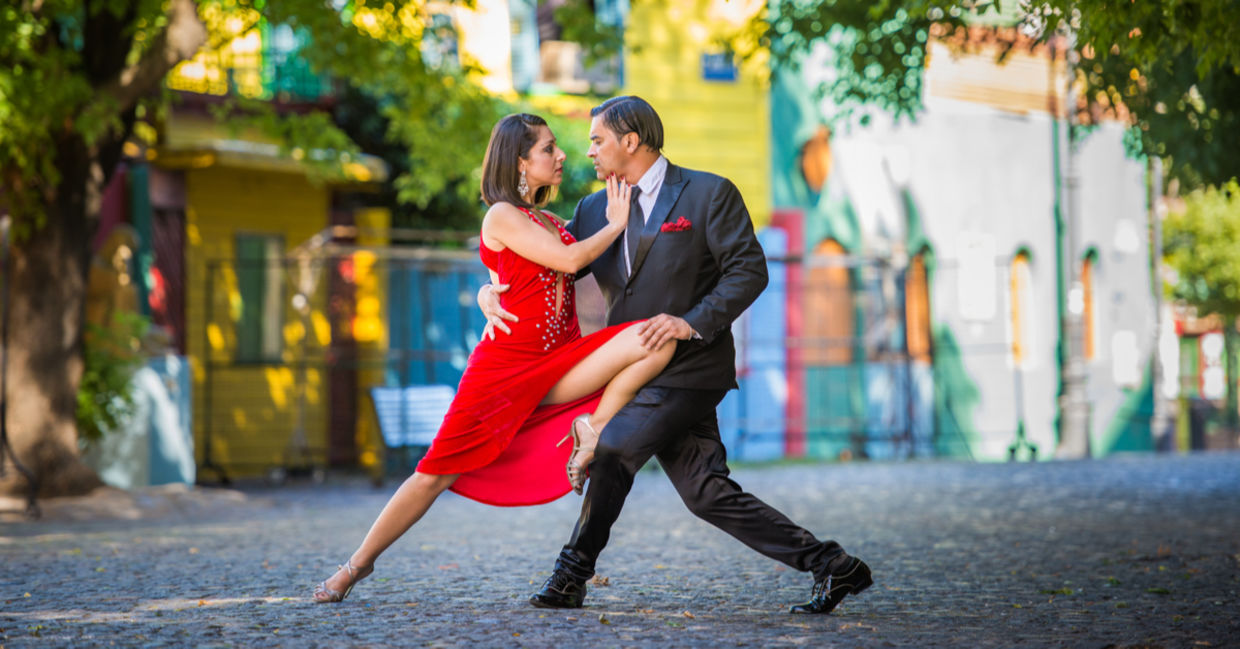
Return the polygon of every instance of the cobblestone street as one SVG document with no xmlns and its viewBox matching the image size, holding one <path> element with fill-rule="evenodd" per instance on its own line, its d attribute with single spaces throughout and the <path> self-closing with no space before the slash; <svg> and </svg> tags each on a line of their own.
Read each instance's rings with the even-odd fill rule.
<svg viewBox="0 0 1240 649">
<path fill-rule="evenodd" d="M 605 647 L 651 646 L 978 647 L 1240 647 L 1240 453 L 1186 456 L 1136 456 L 1095 461 L 1018 464 L 926 463 L 794 465 L 738 469 L 736 480 L 820 536 L 834 538 L 873 567 L 875 586 L 826 617 L 790 616 L 786 606 L 807 599 L 812 579 L 761 556 L 688 514 L 661 472 L 643 471 L 598 567 L 604 583 L 591 585 L 584 610 L 535 610 L 524 601 L 546 576 L 575 519 L 580 499 L 571 495 L 541 508 L 497 509 L 445 494 L 420 525 L 395 545 L 343 605 L 314 605 L 310 589 L 350 554 L 396 484 L 376 490 L 359 481 L 245 490 L 150 490 L 116 511 L 94 512 L 92 504 L 47 502 L 44 521 L 0 523 L 0 642 L 5 648 L 67 646 L 214 647 L 400 646 Z"/>
</svg>

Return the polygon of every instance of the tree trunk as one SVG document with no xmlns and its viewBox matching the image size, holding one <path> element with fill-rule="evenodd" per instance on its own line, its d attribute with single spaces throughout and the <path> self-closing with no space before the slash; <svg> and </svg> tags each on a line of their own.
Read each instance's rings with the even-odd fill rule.
<svg viewBox="0 0 1240 649">
<path fill-rule="evenodd" d="M 11 260 L 7 390 L 9 439 L 18 458 L 39 482 L 39 496 L 82 494 L 102 484 L 96 474 L 79 459 L 75 413 L 78 387 L 83 373 L 83 309 L 94 219 L 88 219 L 86 214 L 97 215 L 105 175 L 80 138 L 71 137 L 62 142 L 58 154 L 62 179 L 54 201 L 47 206 L 46 222 L 27 237 L 14 241 Z M 7 470 L 0 484 L 0 492 L 16 493 L 26 489 L 25 480 L 17 471 Z"/>
<path fill-rule="evenodd" d="M 98 97 L 116 101 L 118 125 L 93 134 L 89 147 L 70 119 L 57 143 L 56 166 L 61 176 L 54 195 L 46 199 L 45 222 L 28 227 L 29 235 L 13 242 L 10 276 L 0 280 L 9 282 L 7 361 L 7 385 L 1 387 L 6 398 L 9 439 L 20 462 L 35 475 L 41 496 L 80 494 L 102 484 L 96 474 L 79 460 L 76 423 L 77 394 L 84 368 L 83 351 L 84 306 L 91 251 L 90 242 L 98 221 L 102 193 L 132 130 L 139 99 L 158 88 L 162 79 L 178 62 L 191 58 L 206 41 L 206 28 L 198 15 L 195 0 L 172 0 L 166 4 L 166 24 L 148 43 L 140 60 L 129 62 L 136 24 L 154 16 L 139 16 L 141 3 L 112 3 L 107 7 L 88 7 L 81 19 L 81 68 L 65 72 L 84 74 Z M 5 465 L 0 480 L 0 493 L 18 493 L 26 487 L 25 478 Z"/>
</svg>

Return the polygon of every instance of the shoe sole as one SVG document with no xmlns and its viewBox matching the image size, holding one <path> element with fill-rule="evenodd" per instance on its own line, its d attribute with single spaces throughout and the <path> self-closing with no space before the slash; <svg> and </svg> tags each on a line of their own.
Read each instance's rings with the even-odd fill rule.
<svg viewBox="0 0 1240 649">
<path fill-rule="evenodd" d="M 531 597 L 528 601 L 533 607 L 544 609 L 569 610 L 578 609 L 582 608 L 582 605 L 570 606 L 562 606 L 545 602 L 537 597 Z"/>
</svg>

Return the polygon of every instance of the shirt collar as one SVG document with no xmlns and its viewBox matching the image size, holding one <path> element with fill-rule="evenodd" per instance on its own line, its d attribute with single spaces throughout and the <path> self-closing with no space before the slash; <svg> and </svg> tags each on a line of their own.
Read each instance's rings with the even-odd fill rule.
<svg viewBox="0 0 1240 649">
<path fill-rule="evenodd" d="M 660 155 L 657 159 L 639 180 L 637 184 L 641 191 L 643 196 L 656 197 L 659 190 L 664 180 L 668 166 L 668 161 L 664 156 Z"/>
</svg>

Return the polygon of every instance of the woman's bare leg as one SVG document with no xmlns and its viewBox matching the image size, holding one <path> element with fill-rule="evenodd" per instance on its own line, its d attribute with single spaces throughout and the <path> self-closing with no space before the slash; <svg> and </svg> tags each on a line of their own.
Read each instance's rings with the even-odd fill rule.
<svg viewBox="0 0 1240 649">
<path fill-rule="evenodd" d="M 590 426 L 600 434 L 612 417 L 635 396 L 636 392 L 665 368 L 676 348 L 675 342 L 669 342 L 657 351 L 651 351 L 642 346 L 636 325 L 632 325 L 609 340 L 575 366 L 555 384 L 542 403 L 551 404 L 570 402 L 604 388 L 599 404 L 589 420 Z M 578 453 L 573 458 L 579 466 L 586 467 L 594 455 L 591 450 Z"/>
<path fill-rule="evenodd" d="M 372 565 L 379 555 L 416 523 L 422 517 L 432 504 L 457 478 L 459 474 L 447 475 L 436 475 L 416 472 L 401 485 L 382 510 L 359 547 L 348 560 L 354 568 L 363 569 Z M 351 578 L 347 570 L 341 569 L 325 582 L 328 588 L 341 592 L 348 587 Z"/>
</svg>

